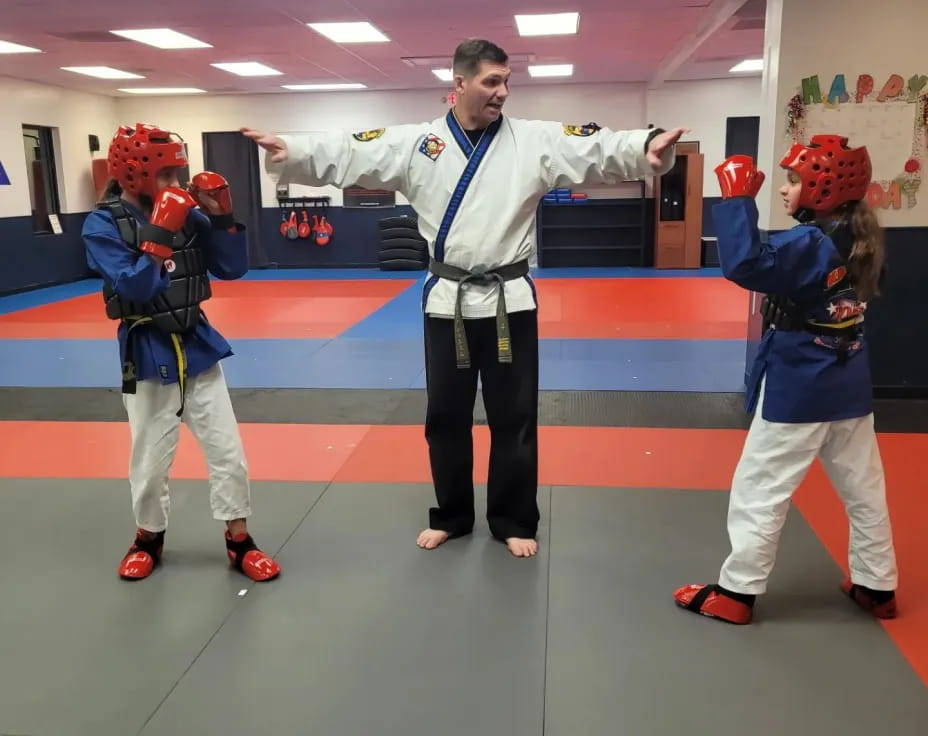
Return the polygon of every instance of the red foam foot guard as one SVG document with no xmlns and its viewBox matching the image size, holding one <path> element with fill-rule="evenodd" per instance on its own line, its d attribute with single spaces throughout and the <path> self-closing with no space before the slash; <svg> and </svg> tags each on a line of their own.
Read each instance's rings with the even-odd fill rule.
<svg viewBox="0 0 928 736">
<path fill-rule="evenodd" d="M 707 617 L 720 619 L 729 623 L 742 625 L 749 624 L 752 618 L 752 607 L 747 604 L 738 601 L 718 591 L 717 586 L 712 585 L 694 584 L 679 588 L 674 593 L 674 598 L 678 606 Z"/>
<path fill-rule="evenodd" d="M 120 577 L 126 580 L 140 580 L 148 577 L 160 560 L 163 547 L 164 531 L 160 532 L 153 538 L 144 538 L 142 530 L 137 530 L 136 539 L 123 559 L 119 567 L 118 573 Z"/>
<path fill-rule="evenodd" d="M 887 601 L 881 603 L 876 601 L 865 589 L 858 585 L 852 583 L 851 579 L 846 579 L 841 587 L 842 591 L 852 599 L 859 606 L 872 615 L 881 619 L 891 619 L 896 618 L 898 614 L 895 596 Z"/>
<path fill-rule="evenodd" d="M 281 570 L 279 564 L 271 557 L 258 549 L 252 537 L 246 533 L 240 533 L 233 538 L 227 530 L 226 535 L 227 553 L 231 564 L 237 569 L 253 581 L 260 582 L 271 580 L 277 577 Z"/>
</svg>

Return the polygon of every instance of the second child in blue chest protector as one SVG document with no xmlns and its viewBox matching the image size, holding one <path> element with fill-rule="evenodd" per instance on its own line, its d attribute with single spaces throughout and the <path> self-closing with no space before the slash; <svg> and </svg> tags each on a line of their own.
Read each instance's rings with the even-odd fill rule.
<svg viewBox="0 0 928 736">
<path fill-rule="evenodd" d="M 747 409 L 755 413 L 733 480 L 727 521 L 732 551 L 723 564 L 717 584 L 684 586 L 673 594 L 679 607 L 738 625 L 751 622 L 756 595 L 765 594 L 791 498 L 817 456 L 846 506 L 850 524 L 849 575 L 840 589 L 874 617 L 896 617 L 897 570 L 881 460 L 873 424 L 871 380 L 863 322 L 868 300 L 877 295 L 883 264 L 883 237 L 875 216 L 864 200 L 871 178 L 871 164 L 866 148 L 849 148 L 845 138 L 833 135 L 813 136 L 810 145 L 795 144 L 781 161 L 787 179 L 780 191 L 786 211 L 800 224 L 763 242 L 757 227 L 758 213 L 754 198 L 765 179 L 748 156 L 732 156 L 716 169 L 724 200 L 713 209 L 721 265 L 725 277 L 746 289 L 766 294 L 762 309 L 767 324 L 747 385 Z"/>
</svg>

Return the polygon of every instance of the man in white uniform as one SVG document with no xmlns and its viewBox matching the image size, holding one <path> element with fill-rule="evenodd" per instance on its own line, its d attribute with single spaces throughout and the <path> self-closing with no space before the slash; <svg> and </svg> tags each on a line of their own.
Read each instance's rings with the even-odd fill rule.
<svg viewBox="0 0 928 736">
<path fill-rule="evenodd" d="M 479 374 L 492 438 L 486 506 L 490 532 L 517 556 L 529 557 L 537 553 L 537 461 L 538 349 L 537 299 L 527 264 L 534 247 L 535 212 L 540 198 L 555 186 L 608 183 L 666 173 L 674 163 L 673 146 L 685 129 L 610 131 L 595 124 L 575 125 L 503 117 L 502 108 L 509 93 L 508 57 L 500 47 L 483 40 L 467 40 L 457 48 L 454 61 L 456 103 L 451 111 L 434 121 L 355 133 L 333 132 L 279 137 L 247 128 L 241 131 L 267 151 L 266 169 L 278 182 L 320 186 L 387 188 L 403 193 L 417 213 L 419 230 L 429 243 L 430 271 L 422 295 L 428 404 L 425 428 L 438 507 L 430 509 L 430 525 L 418 538 L 419 547 L 432 550 L 450 538 L 470 533 L 474 523 L 472 422 Z"/>
</svg>

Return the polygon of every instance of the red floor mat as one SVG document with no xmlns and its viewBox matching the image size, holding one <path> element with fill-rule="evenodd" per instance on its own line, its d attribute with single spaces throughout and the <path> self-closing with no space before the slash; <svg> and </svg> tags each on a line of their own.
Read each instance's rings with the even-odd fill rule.
<svg viewBox="0 0 928 736">
<path fill-rule="evenodd" d="M 748 292 L 722 278 L 630 278 L 538 279 L 536 284 L 539 295 L 539 331 L 542 338 L 709 339 L 745 339 L 749 300 Z"/>
<path fill-rule="evenodd" d="M 204 307 L 210 321 L 229 339 L 265 338 L 297 339 L 302 338 L 333 338 L 368 316 L 408 287 L 413 281 L 399 280 L 353 281 L 262 281 L 212 282 L 213 296 Z M 0 338 L 88 339 L 115 338 L 116 323 L 106 319 L 101 295 L 92 294 L 0 316 Z"/>
</svg>

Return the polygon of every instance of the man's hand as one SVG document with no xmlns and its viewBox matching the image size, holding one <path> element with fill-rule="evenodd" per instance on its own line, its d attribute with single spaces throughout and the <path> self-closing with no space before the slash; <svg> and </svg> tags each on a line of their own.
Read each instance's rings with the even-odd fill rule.
<svg viewBox="0 0 928 736">
<path fill-rule="evenodd" d="M 665 152 L 678 141 L 683 134 L 689 132 L 689 130 L 681 127 L 672 129 L 656 136 L 651 141 L 647 153 L 647 158 L 653 169 L 657 170 L 661 168 L 663 164 L 662 159 Z"/>
<path fill-rule="evenodd" d="M 286 143 L 278 137 L 259 131 L 245 127 L 239 129 L 243 135 L 253 140 L 262 148 L 271 153 L 271 161 L 274 163 L 281 163 L 286 161 L 288 157 L 288 151 Z"/>
</svg>

